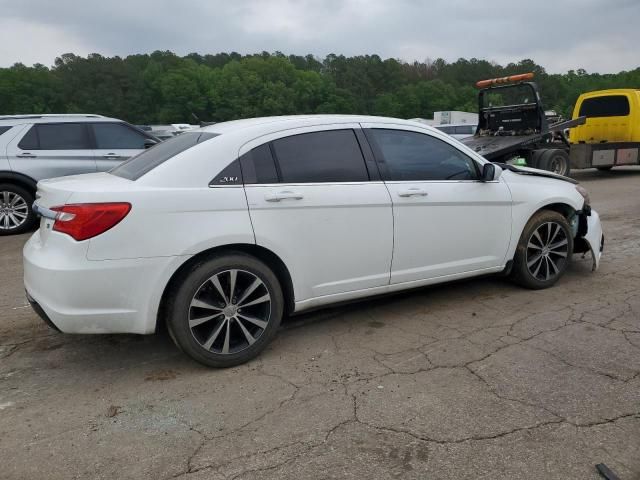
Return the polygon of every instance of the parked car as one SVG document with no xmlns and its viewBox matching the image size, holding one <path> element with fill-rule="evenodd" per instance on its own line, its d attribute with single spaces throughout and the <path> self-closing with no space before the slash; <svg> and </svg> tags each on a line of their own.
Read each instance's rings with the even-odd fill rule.
<svg viewBox="0 0 640 480">
<path fill-rule="evenodd" d="M 42 179 L 82 173 L 106 171 L 157 142 L 157 138 L 123 121 L 98 115 L 30 115 L 0 116 L 0 235 L 18 234 L 29 230 L 37 221 L 31 207 L 35 197 L 36 183 Z"/>
<path fill-rule="evenodd" d="M 473 124 L 447 124 L 445 125 L 435 125 L 434 128 L 448 134 L 454 138 L 460 140 L 466 138 L 473 137 L 476 131 L 477 125 Z"/>
<path fill-rule="evenodd" d="M 590 207 L 587 192 L 573 180 L 548 172 L 495 165 L 436 129 L 417 123 L 391 118 L 348 116 L 291 116 L 232 121 L 186 132 L 155 147 L 108 172 L 40 181 L 35 209 L 42 217 L 40 227 L 24 247 L 24 280 L 29 302 L 49 324 L 66 333 L 152 333 L 164 322 L 179 348 L 205 365 L 224 367 L 242 363 L 257 355 L 275 335 L 283 316 L 328 304 L 463 278 L 502 272 L 527 288 L 549 288 L 563 275 L 574 253 L 592 252 L 594 270 L 600 260 L 603 238 L 598 214 Z"/>
</svg>

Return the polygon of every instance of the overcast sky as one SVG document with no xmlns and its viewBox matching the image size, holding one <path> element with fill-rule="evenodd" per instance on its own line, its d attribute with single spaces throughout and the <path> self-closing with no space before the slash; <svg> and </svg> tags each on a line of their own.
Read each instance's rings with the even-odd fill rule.
<svg viewBox="0 0 640 480">
<path fill-rule="evenodd" d="M 261 0 L 0 0 L 0 67 L 9 66 L 16 62 L 52 65 L 56 56 L 69 52 L 85 56 L 93 52 L 108 56 L 170 50 L 182 55 L 192 52 L 198 53 L 279 51 L 303 55 L 309 53 L 322 57 L 329 53 L 351 55 L 375 53 L 408 61 L 443 58 L 451 62 L 461 57 L 488 59 L 502 64 L 530 58 L 555 73 L 579 68 L 602 73 L 633 69 L 640 66 L 640 0 L 422 0 Z"/>
</svg>

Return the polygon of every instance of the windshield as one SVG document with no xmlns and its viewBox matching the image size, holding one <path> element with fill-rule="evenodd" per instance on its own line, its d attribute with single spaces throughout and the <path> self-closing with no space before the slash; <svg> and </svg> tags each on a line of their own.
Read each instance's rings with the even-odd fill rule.
<svg viewBox="0 0 640 480">
<path fill-rule="evenodd" d="M 219 134 L 206 132 L 186 132 L 156 145 L 146 150 L 124 162 L 110 171 L 111 174 L 131 180 L 137 180 L 142 176 L 176 155 L 198 144 L 220 135 Z"/>
<path fill-rule="evenodd" d="M 520 105 L 537 103 L 535 92 L 532 87 L 526 84 L 520 84 L 522 85 L 507 86 L 509 87 L 491 89 L 483 92 L 482 99 L 482 109 L 508 106 L 513 105 Z"/>
</svg>

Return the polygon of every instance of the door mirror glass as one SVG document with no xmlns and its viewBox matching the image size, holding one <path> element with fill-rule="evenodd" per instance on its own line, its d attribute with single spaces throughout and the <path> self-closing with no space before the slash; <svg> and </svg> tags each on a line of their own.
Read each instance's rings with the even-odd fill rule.
<svg viewBox="0 0 640 480">
<path fill-rule="evenodd" d="M 484 164 L 482 171 L 482 182 L 486 182 L 498 180 L 501 174 L 502 170 L 501 168 L 497 167 L 492 163 L 488 163 Z"/>
<path fill-rule="evenodd" d="M 150 138 L 146 138 L 144 141 L 144 148 L 147 149 L 157 144 L 158 143 L 154 140 Z"/>
</svg>

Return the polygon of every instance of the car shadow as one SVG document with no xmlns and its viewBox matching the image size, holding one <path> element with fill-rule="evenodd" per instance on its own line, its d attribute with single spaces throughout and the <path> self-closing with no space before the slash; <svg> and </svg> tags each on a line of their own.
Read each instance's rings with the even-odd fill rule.
<svg viewBox="0 0 640 480">
<path fill-rule="evenodd" d="M 104 335 L 73 335 L 57 333 L 51 330 L 45 331 L 43 326 L 43 333 L 21 348 L 22 363 L 44 371 L 76 371 L 79 377 L 109 373 L 140 371 L 144 379 L 174 375 L 162 373 L 170 371 L 179 374 L 209 370 L 182 353 L 174 344 L 165 328 L 161 326 L 155 335 L 112 334 Z M 354 322 L 367 321 L 368 313 L 386 309 L 416 305 L 426 305 L 430 303 L 458 305 L 475 300 L 526 294 L 527 290 L 513 284 L 505 277 L 489 275 L 412 289 L 343 303 L 325 307 L 284 318 L 281 330 L 300 330 L 289 335 L 306 335 L 304 327 L 311 324 L 327 323 L 340 317 L 352 316 Z M 592 261 L 588 257 L 582 260 L 577 255 L 560 284 L 574 283 L 590 273 Z M 235 368 L 256 368 L 253 361 Z"/>
</svg>

